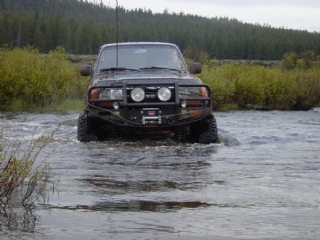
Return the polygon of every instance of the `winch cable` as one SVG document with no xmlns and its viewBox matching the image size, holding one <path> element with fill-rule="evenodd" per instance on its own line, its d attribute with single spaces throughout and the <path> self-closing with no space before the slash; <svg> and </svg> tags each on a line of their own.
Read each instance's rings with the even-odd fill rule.
<svg viewBox="0 0 320 240">
<path fill-rule="evenodd" d="M 92 105 L 88 100 L 87 102 L 88 106 L 91 106 L 92 108 L 99 109 L 99 110 L 107 112 L 117 117 L 125 122 L 129 123 L 133 125 L 139 126 L 141 127 L 146 125 L 138 123 L 137 123 L 124 118 L 118 115 L 114 114 L 115 113 L 109 110 Z M 188 121 L 183 123 L 176 124 L 175 126 L 184 125 L 188 123 L 192 123 L 202 119 L 206 117 L 209 112 L 211 112 L 211 108 L 208 108 L 204 115 L 206 116 L 194 117 L 192 120 L 188 119 Z M 94 113 L 88 109 L 89 112 L 93 115 L 103 120 L 111 122 L 116 125 L 120 126 L 123 124 L 119 124 L 117 121 L 109 120 L 111 119 L 106 119 Z M 162 118 L 168 118 L 178 116 L 186 115 L 190 115 L 190 113 L 186 112 L 188 113 L 181 113 L 168 115 L 160 116 Z M 151 127 L 159 127 L 157 126 L 148 126 Z M 168 124 L 172 126 L 174 124 Z"/>
</svg>

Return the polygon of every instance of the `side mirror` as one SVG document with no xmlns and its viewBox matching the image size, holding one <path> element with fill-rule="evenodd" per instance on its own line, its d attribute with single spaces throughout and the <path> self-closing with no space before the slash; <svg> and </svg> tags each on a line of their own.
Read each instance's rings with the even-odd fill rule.
<svg viewBox="0 0 320 240">
<path fill-rule="evenodd" d="M 202 72 L 202 67 L 201 63 L 192 63 L 191 67 L 190 68 L 190 73 L 193 74 L 197 74 Z"/>
<path fill-rule="evenodd" d="M 83 76 L 91 76 L 93 75 L 93 71 L 92 70 L 91 65 L 84 65 L 80 67 L 80 74 Z"/>
</svg>

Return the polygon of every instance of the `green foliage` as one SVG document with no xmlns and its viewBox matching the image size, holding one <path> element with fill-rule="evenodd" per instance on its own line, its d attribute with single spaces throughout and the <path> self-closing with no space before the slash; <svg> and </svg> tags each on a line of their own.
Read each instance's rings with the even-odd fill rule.
<svg viewBox="0 0 320 240">
<path fill-rule="evenodd" d="M 302 52 L 299 55 L 292 52 L 284 54 L 282 58 L 282 65 L 283 69 L 290 70 L 297 68 L 300 69 L 306 69 L 319 68 L 320 59 L 317 60 L 317 58 L 314 52 L 309 50 L 310 51 Z"/>
<path fill-rule="evenodd" d="M 313 69 L 306 71 L 296 70 L 295 73 L 295 84 L 293 89 L 296 100 L 295 105 L 294 103 L 293 109 L 300 110 L 308 110 L 313 107 L 319 105 L 320 101 L 320 70 L 319 68 L 317 69 Z"/>
<path fill-rule="evenodd" d="M 235 90 L 235 81 L 237 77 L 238 71 L 235 67 L 236 66 L 227 64 L 220 67 L 204 65 L 203 68 L 203 72 L 199 76 L 202 80 L 210 86 L 212 90 L 212 95 L 213 107 L 216 109 L 222 108 L 221 107 L 226 104 L 233 103 L 234 94 Z"/>
<path fill-rule="evenodd" d="M 227 105 L 233 106 L 235 103 L 241 108 L 258 108 L 284 110 L 307 110 L 320 104 L 320 69 L 301 69 L 297 68 L 292 70 L 283 70 L 277 67 L 268 68 L 263 66 L 234 63 L 225 64 L 220 66 L 211 62 L 211 64 L 203 66 L 203 72 L 199 77 L 212 88 L 213 96 L 213 107 L 216 109 L 222 109 Z"/>
<path fill-rule="evenodd" d="M 297 65 L 298 59 L 298 55 L 292 52 L 288 52 L 290 53 L 285 53 L 282 58 L 282 67 L 287 70 L 291 70 L 295 68 Z"/>
<path fill-rule="evenodd" d="M 36 163 L 36 160 L 40 153 L 52 138 L 54 132 L 49 136 L 43 136 L 30 142 L 30 145 L 25 148 L 22 143 L 8 144 L 2 137 L 2 129 L 0 129 L 0 199 L 1 207 L 5 207 L 12 204 L 22 204 L 25 206 L 29 206 L 38 201 L 39 201 L 44 192 L 47 187 L 50 168 L 49 164 L 45 160 Z"/>
<path fill-rule="evenodd" d="M 210 58 L 223 59 L 280 60 L 285 52 L 292 52 L 298 55 L 302 52 L 313 51 L 316 55 L 320 55 L 320 33 L 280 28 L 274 28 L 269 25 L 250 24 L 224 17 L 209 18 L 178 13 L 169 13 L 167 9 L 163 14 L 153 13 L 149 10 L 138 9 L 129 10 L 119 7 L 119 41 L 157 41 L 172 42 L 178 45 L 185 53 L 186 57 L 199 61 L 204 61 L 202 53 L 207 53 Z M 1 0 L 0 7 L 0 44 L 6 44 L 10 47 L 25 47 L 29 45 L 36 47 L 42 53 L 46 53 L 50 50 L 56 49 L 57 46 L 63 46 L 67 53 L 78 54 L 96 54 L 102 44 L 117 41 L 116 34 L 116 10 L 101 3 L 95 4 L 91 1 L 75 0 Z"/>
<path fill-rule="evenodd" d="M 249 61 L 226 61 L 210 60 L 206 52 L 200 52 L 199 59 L 203 64 L 203 70 L 199 77 L 212 88 L 213 109 L 223 109 L 227 106 L 233 109 L 236 105 L 241 108 L 246 108 L 250 107 L 267 109 L 290 110 L 306 110 L 320 104 L 320 61 L 310 52 L 298 55 L 291 53 L 284 55 L 283 61 L 279 64 L 275 62 Z M 30 47 L 22 49 L 12 49 L 4 48 L 0 53 L 0 109 L 30 109 L 34 108 L 41 109 L 59 109 L 63 110 L 74 109 L 83 109 L 85 94 L 89 78 L 80 76 L 79 67 L 83 62 L 94 62 L 93 57 L 86 56 L 81 61 L 81 56 L 65 55 L 64 49 L 60 47 L 46 55 L 40 54 L 38 50 Z M 189 66 L 192 61 L 187 59 Z"/>
<path fill-rule="evenodd" d="M 66 98 L 70 99 L 84 97 L 84 78 L 80 78 L 78 69 L 67 60 L 63 48 L 59 47 L 54 51 L 49 52 L 51 53 L 44 55 L 39 54 L 39 51 L 31 47 L 27 47 L 22 49 L 17 48 L 12 50 L 5 48 L 0 52 L 0 109 L 10 109 L 15 101 L 19 101 L 22 105 L 21 108 L 42 107 L 53 102 L 58 103 Z"/>
</svg>

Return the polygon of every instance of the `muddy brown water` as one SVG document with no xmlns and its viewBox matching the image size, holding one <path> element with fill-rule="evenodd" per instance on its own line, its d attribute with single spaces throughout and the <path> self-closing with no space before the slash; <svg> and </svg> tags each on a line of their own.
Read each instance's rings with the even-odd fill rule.
<svg viewBox="0 0 320 240">
<path fill-rule="evenodd" d="M 220 143 L 207 145 L 176 142 L 169 138 L 133 139 L 120 141 L 81 143 L 76 140 L 76 122 L 79 112 L 30 112 L 16 113 L 10 112 L 0 113 L 0 125 L 4 130 L 3 137 L 9 142 L 29 142 L 33 138 L 50 133 L 60 125 L 52 142 L 42 151 L 44 155 L 53 152 L 47 160 L 52 168 L 50 181 L 56 183 L 55 191 L 48 192 L 47 204 L 38 204 L 33 211 L 15 209 L 9 217 L 1 214 L 0 239 L 72 239 L 76 240 L 89 239 L 320 239 L 320 108 L 302 112 L 260 111 L 236 111 L 216 113 Z"/>
</svg>

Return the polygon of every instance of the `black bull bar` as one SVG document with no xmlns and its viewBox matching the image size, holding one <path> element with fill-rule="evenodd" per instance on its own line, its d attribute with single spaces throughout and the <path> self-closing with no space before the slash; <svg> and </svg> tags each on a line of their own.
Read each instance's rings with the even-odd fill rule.
<svg viewBox="0 0 320 240">
<path fill-rule="evenodd" d="M 128 120 L 128 109 L 151 108 L 159 108 L 168 106 L 169 107 L 174 108 L 174 114 L 179 115 L 181 114 L 181 100 L 201 100 L 207 101 L 207 105 L 201 108 L 205 110 L 202 116 L 195 116 L 196 119 L 202 118 L 210 112 L 211 114 L 212 102 L 212 92 L 210 88 L 207 84 L 199 83 L 192 83 L 182 80 L 165 80 L 161 79 L 153 80 L 148 79 L 144 80 L 115 81 L 107 86 L 94 86 L 89 89 L 87 98 L 91 111 L 89 111 L 95 115 L 99 112 L 108 112 L 114 115 L 114 109 L 109 110 L 96 107 L 98 103 L 103 102 L 110 102 L 121 101 L 120 111 L 122 116 L 114 116 L 112 117 L 114 121 L 121 120 L 127 122 Z M 156 87 L 167 87 L 171 89 L 174 88 L 174 98 L 167 101 L 158 101 L 148 102 L 144 101 L 138 102 L 128 101 L 128 90 L 136 88 L 137 87 L 145 88 Z M 122 90 L 122 100 L 107 99 L 91 99 L 91 91 L 95 89 L 115 89 Z M 195 87 L 199 88 L 202 87 L 206 88 L 207 96 L 194 95 L 180 98 L 179 93 L 179 88 L 190 88 Z M 189 109 L 187 107 L 182 109 Z"/>
</svg>

